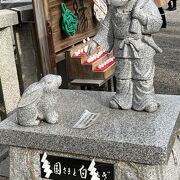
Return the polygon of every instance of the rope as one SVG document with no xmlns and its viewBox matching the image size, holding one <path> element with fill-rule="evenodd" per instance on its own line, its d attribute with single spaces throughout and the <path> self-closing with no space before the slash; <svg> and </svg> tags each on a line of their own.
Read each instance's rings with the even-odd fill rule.
<svg viewBox="0 0 180 180">
<path fill-rule="evenodd" d="M 66 36 L 73 36 L 76 32 L 77 27 L 78 23 L 78 19 L 77 16 L 74 15 L 71 10 L 68 9 L 64 3 L 61 3 L 62 16 L 61 19 L 60 25 L 62 29 L 62 30 Z"/>
</svg>

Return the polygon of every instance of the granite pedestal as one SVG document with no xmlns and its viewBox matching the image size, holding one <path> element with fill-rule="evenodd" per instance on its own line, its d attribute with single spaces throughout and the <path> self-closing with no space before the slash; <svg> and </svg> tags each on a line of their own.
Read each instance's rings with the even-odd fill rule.
<svg viewBox="0 0 180 180">
<path fill-rule="evenodd" d="M 94 92 L 82 91 L 60 90 L 57 92 L 58 103 L 56 107 L 60 116 L 58 124 L 50 125 L 44 122 L 35 127 L 23 127 L 17 124 L 16 113 L 4 121 L 0 123 L 0 143 L 10 145 L 10 179 L 16 180 L 35 179 L 43 179 L 41 172 L 41 168 L 40 155 L 46 152 L 49 155 L 53 155 L 59 157 L 66 157 L 91 161 L 95 158 L 95 162 L 102 162 L 114 165 L 114 180 L 137 180 L 141 179 L 150 180 L 180 180 L 180 143 L 177 138 L 179 126 L 180 96 L 157 95 L 157 98 L 161 105 L 160 109 L 154 113 L 138 112 L 130 110 L 116 110 L 108 108 L 108 103 L 114 94 L 109 92 Z M 92 126 L 86 129 L 73 129 L 73 125 L 77 122 L 85 109 L 95 113 L 100 113 L 99 117 Z M 106 178 L 100 177 L 100 180 L 104 180 Z M 52 163 L 50 169 L 53 171 Z"/>
</svg>

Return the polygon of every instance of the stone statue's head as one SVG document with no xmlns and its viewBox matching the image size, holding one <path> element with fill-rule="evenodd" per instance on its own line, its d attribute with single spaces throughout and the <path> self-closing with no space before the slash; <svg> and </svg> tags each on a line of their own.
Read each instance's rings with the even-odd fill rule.
<svg viewBox="0 0 180 180">
<path fill-rule="evenodd" d="M 125 6 L 128 2 L 130 0 L 111 0 L 111 4 L 116 7 L 121 7 Z"/>
<path fill-rule="evenodd" d="M 31 106 L 39 102 L 39 101 L 43 95 L 47 95 L 47 93 L 52 93 L 58 90 L 58 89 L 62 82 L 62 80 L 61 76 L 57 75 L 49 74 L 45 76 L 38 82 L 36 82 L 32 84 L 28 87 L 27 88 L 24 92 L 18 104 L 18 108 L 29 107 L 29 105 Z"/>
<path fill-rule="evenodd" d="M 50 74 L 47 75 L 40 80 L 39 83 L 43 88 L 45 91 L 50 92 L 58 89 L 59 86 L 61 86 L 62 80 L 61 76 Z"/>
</svg>

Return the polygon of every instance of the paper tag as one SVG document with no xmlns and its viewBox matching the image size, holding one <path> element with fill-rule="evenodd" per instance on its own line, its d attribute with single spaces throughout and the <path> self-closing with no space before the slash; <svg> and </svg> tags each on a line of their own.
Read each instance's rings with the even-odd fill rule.
<svg viewBox="0 0 180 180">
<path fill-rule="evenodd" d="M 26 2 L 30 3 L 33 1 L 31 0 L 0 0 L 0 3 L 4 4 L 7 3 L 28 3 Z"/>
<path fill-rule="evenodd" d="M 99 116 L 101 114 L 97 113 L 92 113 L 87 110 L 85 110 L 81 116 L 79 121 L 73 126 L 73 128 L 84 129 L 90 127 L 93 123 Z"/>
</svg>

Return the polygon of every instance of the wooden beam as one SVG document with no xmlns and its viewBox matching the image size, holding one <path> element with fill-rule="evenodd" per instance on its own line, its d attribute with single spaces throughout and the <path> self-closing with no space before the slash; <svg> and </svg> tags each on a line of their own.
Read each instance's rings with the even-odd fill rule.
<svg viewBox="0 0 180 180">
<path fill-rule="evenodd" d="M 50 59 L 51 59 L 49 49 L 48 37 L 46 23 L 45 15 L 44 0 L 33 0 L 33 7 L 35 20 L 36 26 L 37 39 L 39 50 L 40 60 L 41 58 L 42 74 L 43 76 L 50 73 L 53 73 L 52 67 Z"/>
</svg>

